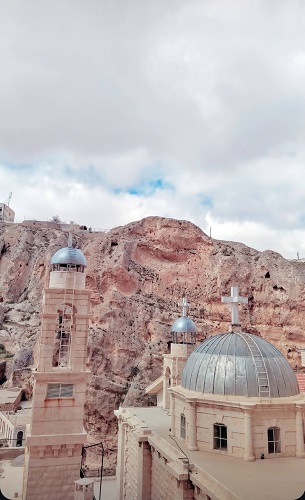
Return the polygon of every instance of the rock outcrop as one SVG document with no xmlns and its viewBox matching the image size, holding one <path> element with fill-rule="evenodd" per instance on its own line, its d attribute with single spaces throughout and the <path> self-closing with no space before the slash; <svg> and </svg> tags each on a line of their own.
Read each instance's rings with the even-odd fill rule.
<svg viewBox="0 0 305 500">
<path fill-rule="evenodd" d="M 90 233 L 85 231 L 75 235 L 74 240 L 84 253 L 88 261 L 87 286 L 91 291 L 92 312 L 88 356 L 88 364 L 92 373 L 88 388 L 86 411 L 86 424 L 92 443 L 103 437 L 109 465 L 113 464 L 116 440 L 116 422 L 112 411 L 120 405 L 146 405 L 154 402 L 143 394 L 144 387 L 161 374 L 162 354 L 167 351 L 171 325 L 180 313 L 177 303 L 185 293 L 192 306 L 189 313 L 197 324 L 200 341 L 213 333 L 229 330 L 230 314 L 228 308 L 220 302 L 221 295 L 229 295 L 231 285 L 239 284 L 241 295 L 249 297 L 249 306 L 241 306 L 240 317 L 244 330 L 259 335 L 275 344 L 287 357 L 295 370 L 300 368 L 299 348 L 304 345 L 305 335 L 303 324 L 305 281 L 305 261 L 287 261 L 279 254 L 271 251 L 259 252 L 242 244 L 211 239 L 192 223 L 156 217 L 150 217 L 104 233 Z M 39 332 L 42 292 L 48 278 L 48 263 L 53 253 L 67 243 L 67 234 L 55 228 L 29 227 L 22 224 L 0 225 L 0 341 L 14 357 L 6 360 L 7 374 L 14 372 L 14 380 L 24 385 L 30 395 L 29 369 Z"/>
</svg>

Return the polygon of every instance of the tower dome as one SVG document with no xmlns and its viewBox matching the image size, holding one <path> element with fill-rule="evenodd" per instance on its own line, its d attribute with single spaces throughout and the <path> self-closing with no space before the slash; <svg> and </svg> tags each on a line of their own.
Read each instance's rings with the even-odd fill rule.
<svg viewBox="0 0 305 500">
<path fill-rule="evenodd" d="M 173 342 L 176 343 L 180 343 L 178 339 L 181 338 L 181 343 L 192 344 L 196 343 L 196 333 L 197 329 L 194 323 L 187 315 L 187 310 L 190 305 L 187 301 L 187 297 L 183 297 L 182 302 L 183 303 L 177 304 L 182 307 L 182 316 L 177 319 L 172 326 L 171 330 L 172 334 Z"/>
<path fill-rule="evenodd" d="M 86 259 L 83 253 L 78 249 L 74 248 L 72 247 L 65 247 L 58 250 L 53 256 L 50 263 L 51 266 L 79 266 L 86 266 L 87 264 Z"/>
<path fill-rule="evenodd" d="M 219 334 L 208 338 L 190 354 L 183 371 L 181 384 L 183 388 L 193 391 L 211 394 L 250 397 L 260 397 L 275 398 L 292 396 L 299 394 L 298 384 L 294 373 L 287 360 L 275 347 L 265 340 L 252 334 L 239 332 Z"/>
<path fill-rule="evenodd" d="M 196 333 L 197 329 L 195 323 L 189 318 L 184 316 L 177 319 L 172 326 L 171 331 L 173 333 Z"/>
<path fill-rule="evenodd" d="M 50 288 L 55 288 L 78 289 L 78 290 L 85 289 L 85 268 L 87 264 L 86 259 L 82 251 L 72 246 L 72 235 L 73 223 L 71 223 L 68 239 L 68 246 L 57 250 L 51 259 L 50 264 L 50 277 L 49 284 Z"/>
</svg>

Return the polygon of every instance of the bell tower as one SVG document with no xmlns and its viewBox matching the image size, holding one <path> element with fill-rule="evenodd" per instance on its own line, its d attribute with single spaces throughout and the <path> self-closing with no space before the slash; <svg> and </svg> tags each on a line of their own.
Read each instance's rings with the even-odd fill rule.
<svg viewBox="0 0 305 500">
<path fill-rule="evenodd" d="M 27 431 L 23 496 L 23 500 L 72 500 L 74 496 L 74 481 L 79 479 L 82 446 L 86 441 L 86 433 L 83 426 L 86 383 L 88 372 L 86 366 L 90 292 L 85 289 L 85 274 L 86 260 L 82 252 L 72 246 L 72 234 L 70 230 L 68 246 L 57 251 L 51 259 L 50 268 L 49 285 L 44 291 L 41 330 L 38 353 L 33 372 L 34 382 L 31 423 Z"/>
<path fill-rule="evenodd" d="M 190 305 L 187 301 L 187 297 L 183 297 L 182 302 L 178 304 L 182 309 L 182 316 L 175 321 L 171 329 L 172 337 L 171 349 L 170 354 L 164 354 L 163 359 L 163 409 L 170 409 L 170 394 L 168 389 L 172 387 L 180 384 L 183 368 L 188 357 L 194 349 L 196 342 L 196 334 L 197 328 L 193 321 L 187 316 Z"/>
</svg>

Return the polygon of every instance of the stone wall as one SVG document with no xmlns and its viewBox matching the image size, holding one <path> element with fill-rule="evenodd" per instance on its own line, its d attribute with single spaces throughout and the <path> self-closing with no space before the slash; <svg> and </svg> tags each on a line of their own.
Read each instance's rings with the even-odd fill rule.
<svg viewBox="0 0 305 500">
<path fill-rule="evenodd" d="M 130 428 L 126 431 L 125 444 L 124 469 L 123 473 L 124 475 L 123 483 L 124 481 L 124 494 L 123 498 L 127 500 L 137 500 L 138 476 L 138 449 L 139 445 L 135 435 Z"/>
<path fill-rule="evenodd" d="M 276 453 L 268 454 L 268 439 L 267 430 L 271 427 L 276 427 L 280 429 L 281 456 L 286 457 L 291 457 L 296 456 L 296 412 L 295 407 L 286 409 L 283 405 L 282 407 L 272 410 L 257 410 L 253 412 L 252 422 L 253 428 L 253 448 L 256 458 L 260 458 L 261 454 L 263 454 L 269 458 L 276 458 Z"/>
<path fill-rule="evenodd" d="M 80 475 L 80 453 L 77 457 L 70 457 L 68 464 L 65 457 L 58 457 L 41 460 L 38 458 L 30 458 L 27 467 L 28 472 L 27 479 L 27 498 L 33 500 L 74 500 L 74 482 Z"/>
<path fill-rule="evenodd" d="M 244 426 L 244 415 L 242 410 L 238 408 L 225 408 L 219 405 L 202 405 L 198 404 L 196 410 L 196 423 L 197 445 L 200 451 L 213 451 L 217 453 L 223 453 L 242 458 L 244 454 L 244 445 L 245 441 Z M 180 437 L 180 415 L 184 414 L 186 418 L 186 441 L 189 442 L 190 434 L 193 431 L 190 428 L 190 407 L 188 403 L 176 397 L 175 408 L 175 435 Z M 227 425 L 228 441 L 228 448 L 226 451 L 214 450 L 214 435 L 213 437 L 214 425 L 215 423 Z"/>
<path fill-rule="evenodd" d="M 164 456 L 159 452 L 155 450 L 152 453 L 152 459 L 151 482 L 151 500 L 167 500 L 174 497 L 174 493 L 177 486 L 176 484 L 176 480 L 166 469 L 166 460 Z"/>
</svg>

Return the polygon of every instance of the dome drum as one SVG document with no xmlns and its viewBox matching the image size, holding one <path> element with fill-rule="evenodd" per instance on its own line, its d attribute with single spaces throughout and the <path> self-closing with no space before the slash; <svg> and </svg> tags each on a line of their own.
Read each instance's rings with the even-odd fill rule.
<svg viewBox="0 0 305 500">
<path fill-rule="evenodd" d="M 50 273 L 49 286 L 51 288 L 64 289 L 85 290 L 85 283 L 86 277 L 85 273 L 81 272 L 75 272 L 71 273 L 64 271 L 53 271 Z"/>
<path fill-rule="evenodd" d="M 171 329 L 172 335 L 172 339 L 173 343 L 196 344 L 196 333 L 197 329 L 193 321 L 189 318 L 185 316 L 182 316 L 175 321 Z"/>
<path fill-rule="evenodd" d="M 49 287 L 52 288 L 72 289 L 79 290 L 85 289 L 85 281 L 86 277 L 85 272 L 85 268 L 87 264 L 85 256 L 80 250 L 70 246 L 59 249 L 53 256 L 50 263 L 50 274 Z"/>
</svg>

